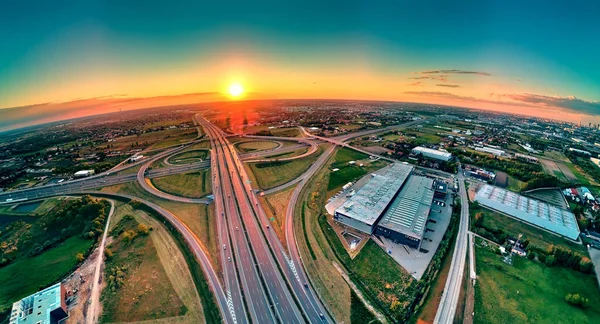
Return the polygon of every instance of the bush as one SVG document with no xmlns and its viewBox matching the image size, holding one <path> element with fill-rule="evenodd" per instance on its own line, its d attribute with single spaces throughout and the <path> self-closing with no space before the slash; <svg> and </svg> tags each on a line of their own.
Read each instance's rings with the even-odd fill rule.
<svg viewBox="0 0 600 324">
<path fill-rule="evenodd" d="M 109 260 L 113 257 L 113 253 L 109 248 L 105 248 L 104 253 L 106 259 Z"/>
<path fill-rule="evenodd" d="M 80 263 L 84 261 L 85 259 L 85 255 L 84 257 L 83 253 L 77 253 L 75 257 L 78 263 Z"/>
<path fill-rule="evenodd" d="M 150 229 L 151 228 L 147 225 L 142 223 L 140 223 L 137 228 L 138 233 L 143 235 L 147 235 L 149 233 Z"/>
<path fill-rule="evenodd" d="M 589 303 L 589 299 L 584 297 L 577 293 L 573 294 L 567 294 L 565 297 L 565 301 L 572 305 L 582 307 L 580 308 L 585 308 L 587 307 Z"/>
</svg>

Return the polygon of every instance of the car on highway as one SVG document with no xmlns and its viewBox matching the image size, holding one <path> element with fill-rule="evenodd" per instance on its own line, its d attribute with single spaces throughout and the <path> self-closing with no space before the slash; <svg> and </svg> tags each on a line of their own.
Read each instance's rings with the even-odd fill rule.
<svg viewBox="0 0 600 324">
<path fill-rule="evenodd" d="M 231 257 L 228 257 L 228 262 L 231 262 Z"/>
<path fill-rule="evenodd" d="M 226 250 L 226 245 L 223 245 L 223 250 Z"/>
</svg>

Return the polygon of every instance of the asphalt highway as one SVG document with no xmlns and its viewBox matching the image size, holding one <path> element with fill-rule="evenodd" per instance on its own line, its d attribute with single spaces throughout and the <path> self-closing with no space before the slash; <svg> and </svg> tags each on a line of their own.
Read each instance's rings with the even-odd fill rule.
<svg viewBox="0 0 600 324">
<path fill-rule="evenodd" d="M 245 191 L 240 174 L 240 166 L 234 162 L 234 158 L 237 154 L 233 147 L 227 140 L 221 131 L 204 119 L 198 120 L 210 137 L 215 139 L 216 144 L 213 148 L 216 152 L 218 168 L 220 172 L 220 181 L 219 185 L 227 195 L 222 197 L 226 203 L 225 216 L 230 224 L 230 232 L 234 231 L 233 237 L 238 243 L 234 251 L 243 289 L 250 315 L 253 319 L 261 314 L 273 316 L 269 319 L 260 321 L 258 323 L 269 323 L 279 321 L 286 323 L 300 323 L 304 321 L 280 274 L 260 231 L 261 225 L 257 223 L 253 215 L 253 209 Z M 245 282 L 244 277 L 248 280 L 247 272 L 251 274 L 256 273 L 260 278 L 259 282 Z M 250 248 L 245 254 L 253 258 L 243 258 L 241 254 L 246 245 Z M 226 207 L 230 204 L 229 211 Z M 267 300 L 268 304 L 263 303 Z"/>
<path fill-rule="evenodd" d="M 459 187 L 461 202 L 461 212 L 458 235 L 453 254 L 451 264 L 450 271 L 446 281 L 445 286 L 439 306 L 433 323 L 444 323 L 449 324 L 454 322 L 462 281 L 464 271 L 467 252 L 468 237 L 467 236 L 469 216 L 469 205 L 462 169 L 459 164 L 457 179 L 459 183 Z"/>
</svg>

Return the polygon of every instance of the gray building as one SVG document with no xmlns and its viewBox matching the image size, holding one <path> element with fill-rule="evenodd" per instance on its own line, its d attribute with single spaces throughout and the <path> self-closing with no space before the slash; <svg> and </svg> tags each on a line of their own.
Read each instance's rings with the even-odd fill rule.
<svg viewBox="0 0 600 324">
<path fill-rule="evenodd" d="M 418 176 L 410 176 L 392 203 L 379 222 L 376 228 L 375 234 L 386 237 L 397 243 L 404 244 L 417 249 L 420 247 L 426 227 L 434 195 L 434 181 L 430 178 Z"/>
<path fill-rule="evenodd" d="M 412 165 L 396 163 L 371 175 L 371 179 L 354 195 L 334 211 L 334 220 L 367 234 L 371 234 L 374 230 L 374 226 L 393 200 L 413 169 Z"/>
</svg>

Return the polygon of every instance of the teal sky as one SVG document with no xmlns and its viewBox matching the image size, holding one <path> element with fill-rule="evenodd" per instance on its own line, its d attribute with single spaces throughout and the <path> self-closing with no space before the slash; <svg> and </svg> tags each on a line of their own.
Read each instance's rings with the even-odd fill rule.
<svg viewBox="0 0 600 324">
<path fill-rule="evenodd" d="M 220 91 L 222 74 L 243 75 L 250 88 L 267 96 L 290 97 L 311 96 L 306 81 L 336 83 L 316 90 L 314 96 L 343 97 L 345 86 L 352 97 L 361 97 L 421 101 L 469 101 L 484 105 L 508 104 L 560 108 L 595 116 L 600 114 L 600 25 L 598 18 L 600 3 L 595 1 L 344 1 L 178 1 L 58 1 L 7 1 L 0 12 L 0 108 L 121 94 L 132 96 L 175 95 L 183 93 Z M 362 92 L 343 85 L 349 74 L 353 83 L 362 82 L 371 84 Z"/>
</svg>

